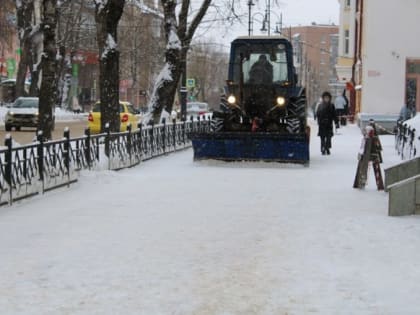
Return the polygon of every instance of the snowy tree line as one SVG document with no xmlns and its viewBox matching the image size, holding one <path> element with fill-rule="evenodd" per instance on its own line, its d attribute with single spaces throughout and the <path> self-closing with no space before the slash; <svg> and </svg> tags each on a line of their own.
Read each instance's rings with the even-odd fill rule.
<svg viewBox="0 0 420 315">
<path fill-rule="evenodd" d="M 173 0 L 161 0 L 157 9 L 140 0 L 15 0 L 16 23 L 21 51 L 21 56 L 17 74 L 16 95 L 20 96 L 25 94 L 25 81 L 28 71 L 31 75 L 31 86 L 29 94 L 33 96 L 40 95 L 40 128 L 46 138 L 50 138 L 53 125 L 53 110 L 57 103 L 65 106 L 69 103 L 68 94 L 70 88 L 72 63 L 72 54 L 81 46 L 95 38 L 94 43 L 99 54 L 99 90 L 100 97 L 102 126 L 109 122 L 112 131 L 118 131 L 120 123 L 119 114 L 119 89 L 120 75 L 122 71 L 131 73 L 133 85 L 137 84 L 139 76 L 139 60 L 149 59 L 148 63 L 162 68 L 156 78 L 149 101 L 153 119 L 157 122 L 163 110 L 171 111 L 181 76 L 185 70 L 184 65 L 195 34 L 205 16 L 213 9 L 213 14 L 231 19 L 232 11 L 225 14 L 221 7 L 209 0 L 192 3 L 188 0 L 177 1 Z M 133 31 L 119 32 L 119 26 L 124 10 L 131 12 L 135 7 L 158 18 L 158 32 L 163 31 L 163 36 L 155 38 L 150 30 L 140 38 L 135 34 L 142 33 L 138 15 L 133 14 L 120 25 Z M 86 11 L 90 11 L 94 19 L 86 21 Z M 121 69 L 121 57 L 129 59 Z M 2 5 L 11 5 L 11 0 L 3 0 Z M 138 49 L 145 46 L 150 47 L 149 51 Z M 205 79 L 201 79 L 202 83 L 203 92 Z M 150 44 L 159 41 L 157 45 Z"/>
</svg>

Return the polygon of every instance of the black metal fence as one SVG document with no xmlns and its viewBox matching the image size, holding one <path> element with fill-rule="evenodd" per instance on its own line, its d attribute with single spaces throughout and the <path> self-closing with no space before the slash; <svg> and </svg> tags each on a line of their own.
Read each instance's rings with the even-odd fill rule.
<svg viewBox="0 0 420 315">
<path fill-rule="evenodd" d="M 403 160 L 411 159 L 417 156 L 416 142 L 416 129 L 411 127 L 406 124 L 402 122 L 398 122 L 395 135 L 396 150 Z"/>
<path fill-rule="evenodd" d="M 62 140 L 44 142 L 42 134 L 37 135 L 37 141 L 31 144 L 22 146 L 13 146 L 13 140 L 10 136 L 5 139 L 5 146 L 0 149 L 0 206 L 10 204 L 16 201 L 49 191 L 58 188 L 68 186 L 77 181 L 78 173 L 83 170 L 119 170 L 135 166 L 144 161 L 173 152 L 181 150 L 191 146 L 187 134 L 197 131 L 205 131 L 210 129 L 210 121 L 205 119 L 199 119 L 186 122 L 163 123 L 155 126 L 146 126 L 138 125 L 135 131 L 129 126 L 127 132 L 111 133 L 107 127 L 105 133 L 94 135 L 90 135 L 90 130 L 86 128 L 84 137 L 71 138 L 70 130 L 66 129 Z"/>
</svg>

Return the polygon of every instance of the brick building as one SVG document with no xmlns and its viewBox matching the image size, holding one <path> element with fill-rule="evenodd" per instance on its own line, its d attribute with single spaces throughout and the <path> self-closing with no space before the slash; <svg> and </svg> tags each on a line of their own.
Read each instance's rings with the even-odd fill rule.
<svg viewBox="0 0 420 315">
<path fill-rule="evenodd" d="M 336 79 L 335 60 L 337 58 L 336 47 L 338 43 L 336 36 L 339 30 L 337 25 L 319 25 L 315 24 L 308 26 L 292 27 L 290 33 L 294 47 L 295 59 L 296 68 L 300 82 L 307 88 L 308 100 L 310 106 L 318 100 L 323 91 L 331 91 L 332 81 Z"/>
</svg>

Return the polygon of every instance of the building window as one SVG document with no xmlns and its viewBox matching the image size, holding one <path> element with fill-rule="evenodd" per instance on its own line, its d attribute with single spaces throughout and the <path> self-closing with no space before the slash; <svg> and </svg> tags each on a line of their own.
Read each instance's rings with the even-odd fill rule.
<svg viewBox="0 0 420 315">
<path fill-rule="evenodd" d="M 410 74 L 419 74 L 420 76 L 420 61 L 413 61 L 409 60 L 407 66 L 407 73 Z"/>
<path fill-rule="evenodd" d="M 350 52 L 350 32 L 349 30 L 345 30 L 344 43 L 344 52 L 347 56 Z"/>
<path fill-rule="evenodd" d="M 351 7 L 351 0 L 345 0 L 346 7 L 349 8 Z"/>
</svg>

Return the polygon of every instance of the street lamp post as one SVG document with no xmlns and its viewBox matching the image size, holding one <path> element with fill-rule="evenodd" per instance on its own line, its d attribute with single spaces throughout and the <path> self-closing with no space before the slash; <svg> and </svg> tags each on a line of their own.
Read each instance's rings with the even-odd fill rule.
<svg viewBox="0 0 420 315">
<path fill-rule="evenodd" d="M 280 14 L 280 16 L 274 12 L 271 11 L 271 0 L 266 0 L 266 5 L 265 14 L 258 12 L 252 15 L 252 8 L 255 4 L 252 1 L 254 0 L 249 0 L 248 5 L 249 9 L 248 34 L 250 37 L 253 33 L 253 29 L 254 17 L 257 15 L 261 15 L 262 19 L 262 27 L 260 31 L 269 33 L 268 34 L 268 36 L 270 36 L 272 31 L 271 28 L 271 14 L 273 14 L 278 18 L 278 22 L 276 22 L 276 27 L 273 33 L 280 34 L 282 33 L 283 24 L 282 20 L 282 14 Z"/>
<path fill-rule="evenodd" d="M 182 74 L 181 82 L 180 95 L 181 115 L 181 120 L 186 122 L 187 118 L 187 97 L 188 91 L 186 86 L 187 80 L 187 58 L 184 58 L 183 63 L 183 68 L 184 70 Z"/>
<path fill-rule="evenodd" d="M 252 0 L 249 0 L 248 3 L 249 14 L 248 29 L 248 36 L 251 36 L 252 32 L 252 16 L 251 18 L 252 10 L 252 6 L 254 6 L 255 5 Z"/>
<path fill-rule="evenodd" d="M 262 28 L 259 30 L 263 32 L 267 31 L 266 24 L 266 16 L 265 16 L 260 12 L 258 12 L 253 14 L 250 20 L 250 32 L 248 32 L 252 35 L 253 34 L 253 30 L 254 20 L 255 16 L 259 15 L 263 18 L 262 23 Z"/>
</svg>

